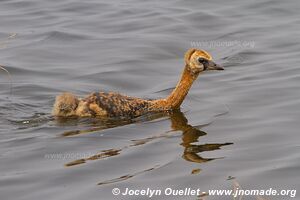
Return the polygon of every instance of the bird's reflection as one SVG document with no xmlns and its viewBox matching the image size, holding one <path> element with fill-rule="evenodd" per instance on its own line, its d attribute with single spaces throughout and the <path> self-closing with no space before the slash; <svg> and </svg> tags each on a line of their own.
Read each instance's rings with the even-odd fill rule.
<svg viewBox="0 0 300 200">
<path fill-rule="evenodd" d="M 171 113 L 161 113 L 159 114 L 146 116 L 138 121 L 123 121 L 118 123 L 114 122 L 114 123 L 107 121 L 101 121 L 102 126 L 95 126 L 91 128 L 83 130 L 68 131 L 63 133 L 62 136 L 71 136 L 84 134 L 93 132 L 105 129 L 128 124 L 135 122 L 144 121 L 149 121 L 160 118 L 165 117 L 169 117 L 171 122 L 171 130 L 174 132 L 169 132 L 161 134 L 146 138 L 136 140 L 132 140 L 132 144 L 125 146 L 121 148 L 115 149 L 104 150 L 99 153 L 89 157 L 73 161 L 66 164 L 66 166 L 71 166 L 80 164 L 85 163 L 88 161 L 101 159 L 105 158 L 119 155 L 123 150 L 137 146 L 143 145 L 149 142 L 160 138 L 169 137 L 176 131 L 182 131 L 182 140 L 179 144 L 184 147 L 183 155 L 183 159 L 190 162 L 201 163 L 213 160 L 214 158 L 204 158 L 198 154 L 207 151 L 211 151 L 219 149 L 223 146 L 232 144 L 234 143 L 220 143 L 200 144 L 196 144 L 199 140 L 200 137 L 208 134 L 189 124 L 187 119 L 184 114 L 180 111 L 176 111 Z M 97 123 L 101 124 L 99 121 Z M 106 124 L 103 122 L 107 122 Z"/>
<path fill-rule="evenodd" d="M 64 131 L 60 136 L 65 137 L 79 135 L 88 134 L 93 132 L 97 132 L 103 130 L 111 128 L 118 127 L 134 123 L 146 122 L 165 117 L 168 117 L 169 113 L 148 113 L 150 114 L 146 115 L 133 119 L 122 119 L 106 118 L 108 119 L 100 118 L 79 118 L 81 119 L 75 118 L 56 118 L 55 122 L 59 125 L 66 126 L 67 125 L 74 126 L 72 125 L 78 126 L 89 127 L 87 128 L 86 128 L 75 130 Z"/>
<path fill-rule="evenodd" d="M 192 143 L 198 142 L 199 138 L 207 134 L 206 132 L 199 130 L 199 129 L 188 124 L 188 121 L 182 112 L 178 111 L 173 113 L 170 117 L 171 123 L 171 128 L 174 130 L 178 130 L 182 131 L 182 142 L 181 144 L 184 148 L 184 152 L 182 157 L 186 160 L 192 162 L 201 163 L 209 161 L 215 159 L 213 158 L 204 158 L 197 154 L 206 151 L 211 151 L 219 149 L 223 146 L 232 144 L 234 143 L 216 143 L 197 145 L 199 144 L 194 144 Z"/>
</svg>

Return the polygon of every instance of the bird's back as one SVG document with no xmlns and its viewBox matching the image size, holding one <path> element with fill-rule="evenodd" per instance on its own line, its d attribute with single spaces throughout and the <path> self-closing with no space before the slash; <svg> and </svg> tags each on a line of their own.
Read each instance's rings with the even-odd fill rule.
<svg viewBox="0 0 300 200">
<path fill-rule="evenodd" d="M 148 111 L 149 103 L 150 101 L 138 98 L 128 96 L 117 93 L 109 92 L 110 93 L 103 92 L 99 92 L 97 93 L 93 93 L 84 99 L 83 100 L 87 105 L 92 115 L 100 116 L 115 117 L 130 117 L 130 118 L 142 115 Z"/>
</svg>

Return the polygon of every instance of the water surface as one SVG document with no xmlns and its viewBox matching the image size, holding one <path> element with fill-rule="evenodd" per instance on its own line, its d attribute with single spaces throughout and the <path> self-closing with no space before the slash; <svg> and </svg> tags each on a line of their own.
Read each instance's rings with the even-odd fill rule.
<svg viewBox="0 0 300 200">
<path fill-rule="evenodd" d="M 194 0 L 160 1 L 102 1 L 90 0 L 86 1 L 68 0 L 54 1 L 12 0 L 0 2 L 0 62 L 13 76 L 13 88 L 11 94 L 8 76 L 0 70 L 0 189 L 1 199 L 27 200 L 32 199 L 148 199 L 140 196 L 112 196 L 112 188 L 153 189 L 197 187 L 204 191 L 211 189 L 232 189 L 235 180 L 245 189 L 299 189 L 300 151 L 299 139 L 300 95 L 300 34 L 300 5 L 298 1 L 261 0 L 245 1 L 198 1 Z M 94 91 L 117 91 L 128 95 L 146 98 L 158 98 L 167 96 L 175 85 L 183 68 L 183 53 L 191 47 L 201 48 L 210 52 L 216 62 L 225 66 L 225 71 L 205 73 L 196 81 L 180 112 L 169 115 L 144 117 L 130 121 L 104 121 L 93 119 L 58 121 L 52 120 L 51 111 L 55 96 L 64 91 L 69 91 L 82 96 Z M 209 196 L 205 199 L 233 199 L 229 197 Z M 273 196 L 268 199 L 289 199 L 288 196 Z M 178 199 L 196 199 L 195 195 L 175 198 Z M 175 199 L 169 196 L 158 196 L 154 199 Z"/>
</svg>

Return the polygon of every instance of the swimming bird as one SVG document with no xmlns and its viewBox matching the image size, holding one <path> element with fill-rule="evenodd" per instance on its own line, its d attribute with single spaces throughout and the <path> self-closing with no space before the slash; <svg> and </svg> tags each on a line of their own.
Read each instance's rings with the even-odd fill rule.
<svg viewBox="0 0 300 200">
<path fill-rule="evenodd" d="M 84 98 L 79 98 L 72 93 L 66 92 L 56 97 L 52 114 L 57 117 L 68 117 L 72 116 L 79 117 L 94 117 L 117 118 L 134 118 L 150 112 L 160 112 L 178 110 L 185 98 L 193 83 L 201 72 L 212 70 L 223 70 L 223 68 L 212 61 L 212 57 L 210 54 L 203 50 L 192 48 L 187 51 L 184 56 L 185 66 L 180 79 L 175 88 L 168 97 L 160 99 L 154 99 L 154 100 L 132 97 L 112 92 L 96 92 L 91 94 Z"/>
</svg>

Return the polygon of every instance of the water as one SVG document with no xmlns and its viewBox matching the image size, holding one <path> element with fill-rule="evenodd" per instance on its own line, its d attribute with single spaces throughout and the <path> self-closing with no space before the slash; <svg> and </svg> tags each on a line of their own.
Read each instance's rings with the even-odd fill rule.
<svg viewBox="0 0 300 200">
<path fill-rule="evenodd" d="M 126 187 L 133 189 L 198 188 L 206 192 L 210 189 L 230 189 L 238 184 L 244 189 L 299 189 L 300 149 L 299 141 L 300 95 L 300 34 L 300 5 L 298 1 L 261 0 L 245 1 L 169 1 L 102 1 L 91 0 L 82 2 L 74 0 L 50 1 L 38 1 L 2 0 L 0 4 L 0 63 L 11 73 L 13 80 L 13 90 L 11 96 L 8 76 L 1 70 L 0 117 L 0 199 L 63 199 L 148 199 L 144 196 L 112 196 L 112 189 L 117 187 L 124 191 Z M 63 91 L 69 91 L 81 96 L 99 90 L 120 92 L 128 95 L 149 98 L 158 98 L 168 95 L 176 83 L 183 68 L 183 53 L 192 46 L 210 51 L 216 62 L 225 66 L 226 71 L 205 73 L 196 81 L 180 112 L 162 116 L 148 116 L 130 121 L 103 121 L 90 119 L 59 121 L 52 120 L 51 109 L 56 95 Z M 196 199 L 196 196 L 170 196 L 160 195 L 152 199 Z M 229 196 L 209 196 L 204 199 L 234 199 Z M 290 199 L 290 196 L 269 196 L 268 199 Z M 242 199 L 258 199 L 253 196 Z"/>
</svg>

